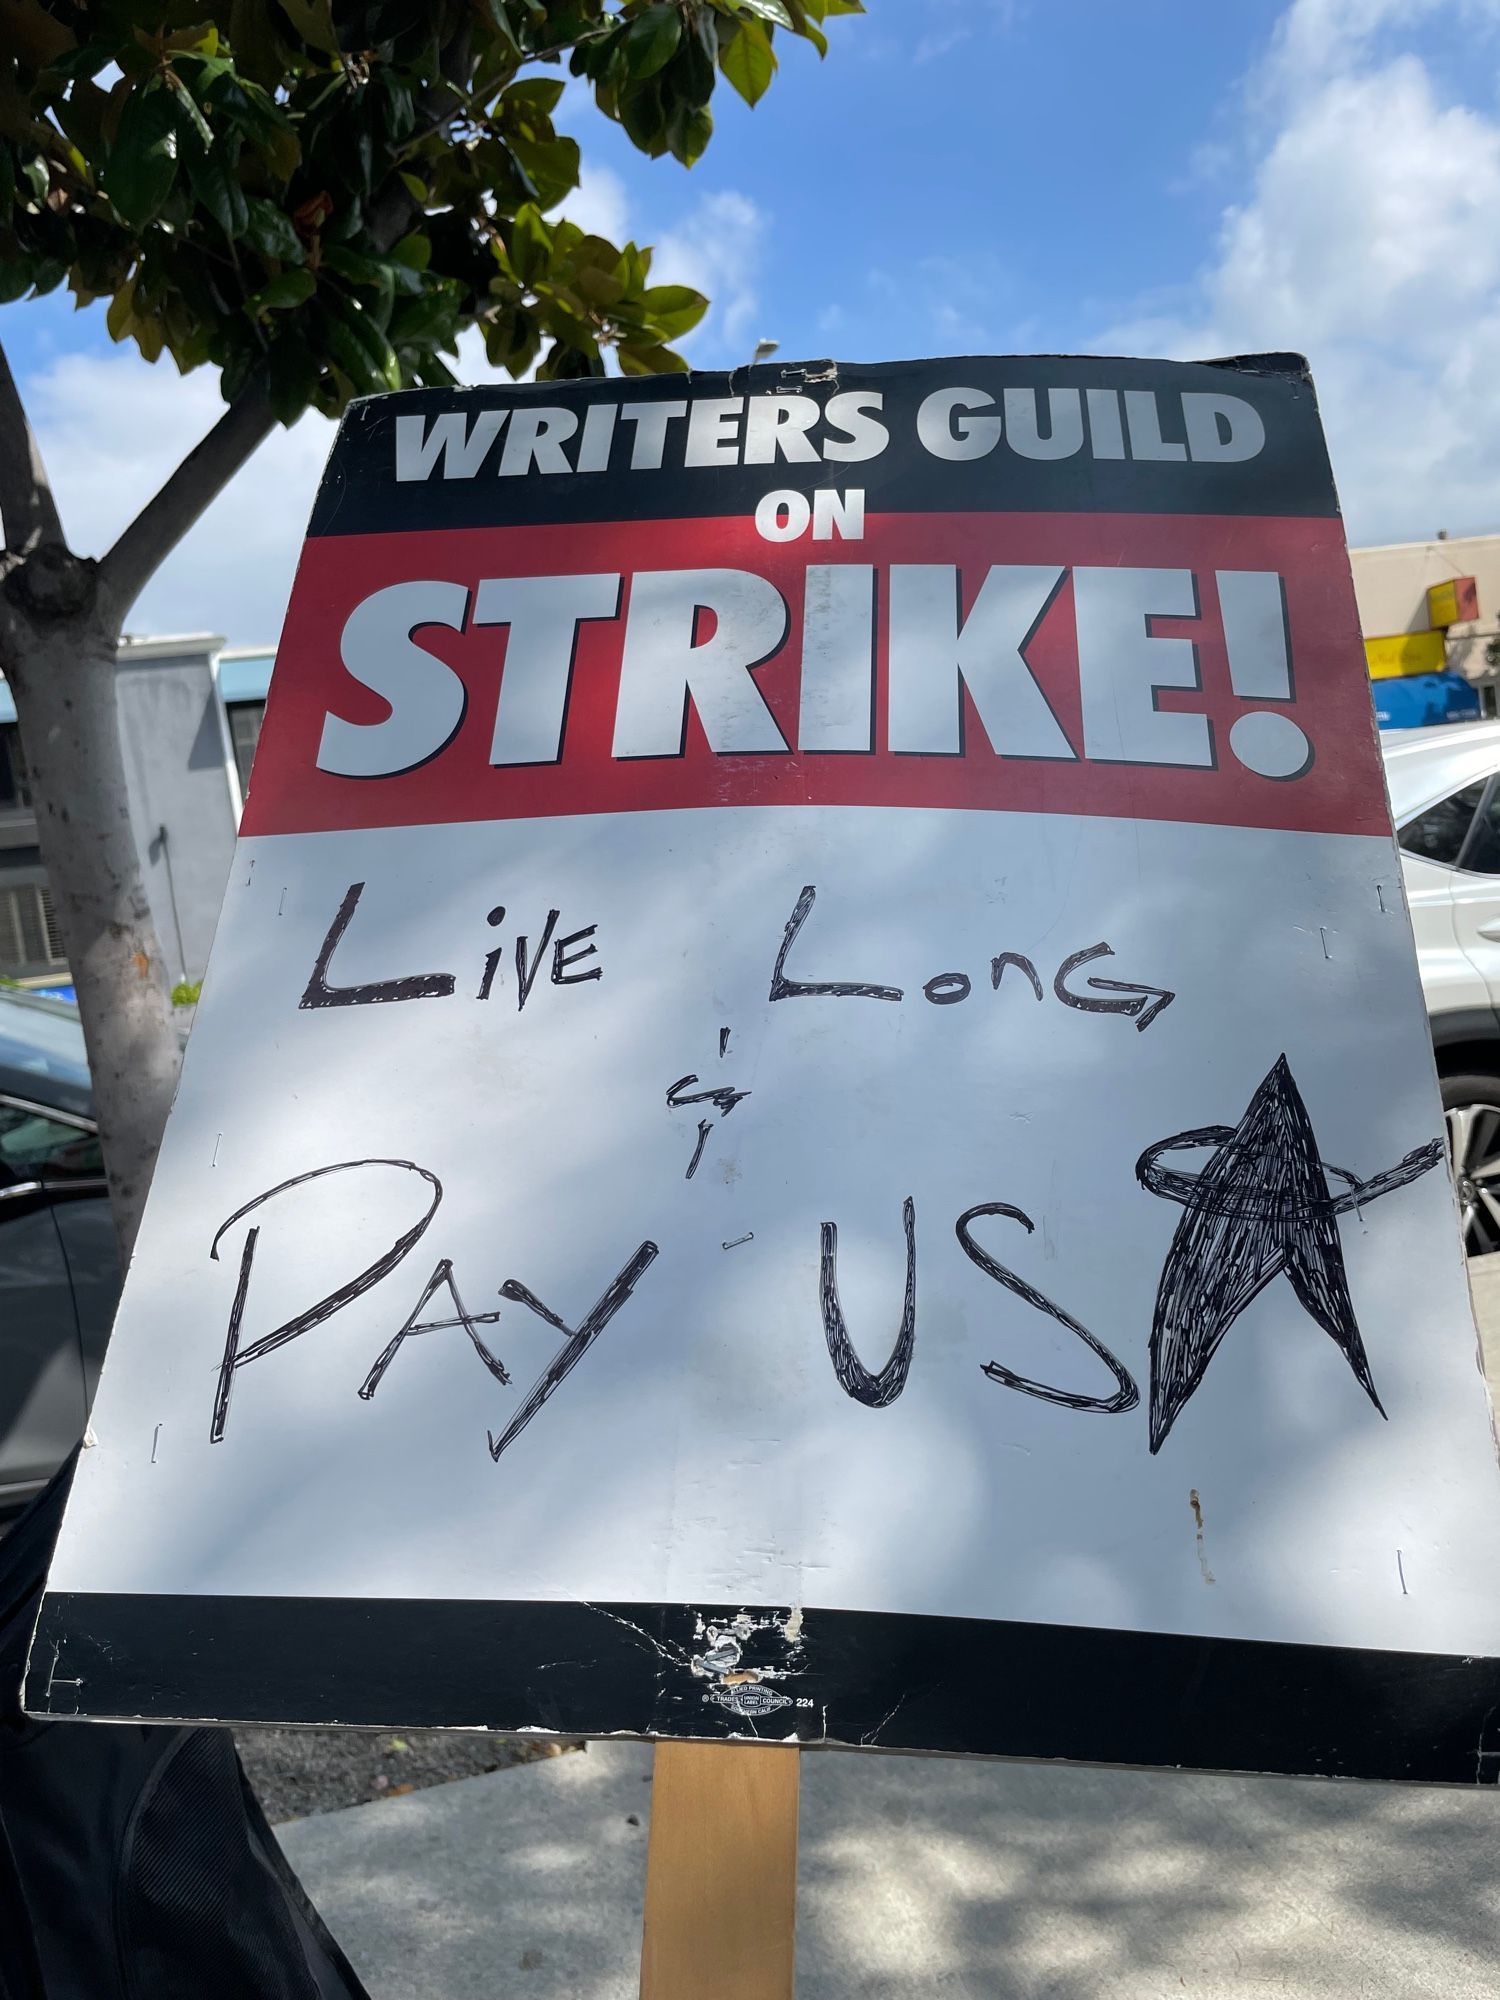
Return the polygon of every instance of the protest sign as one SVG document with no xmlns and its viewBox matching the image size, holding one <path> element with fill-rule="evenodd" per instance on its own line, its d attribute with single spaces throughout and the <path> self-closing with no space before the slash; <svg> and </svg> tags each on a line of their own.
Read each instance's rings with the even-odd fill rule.
<svg viewBox="0 0 1500 2000">
<path fill-rule="evenodd" d="M 764 1737 L 888 1747 L 1486 1781 L 1500 1769 L 1500 1483 L 1440 1135 L 1441 1117 L 1334 489 L 1306 370 L 1263 357 L 1218 365 L 993 357 L 409 394 L 354 404 L 341 427 L 299 568 L 213 959 L 38 1629 L 27 1699 L 41 1713 Z"/>
</svg>

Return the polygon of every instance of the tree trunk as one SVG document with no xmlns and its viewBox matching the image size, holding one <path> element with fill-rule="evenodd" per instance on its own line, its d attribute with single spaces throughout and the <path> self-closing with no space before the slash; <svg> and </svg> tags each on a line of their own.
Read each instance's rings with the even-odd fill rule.
<svg viewBox="0 0 1500 2000">
<path fill-rule="evenodd" d="M 0 637 L 0 664 L 13 690 L 52 900 L 78 997 L 122 1263 L 130 1256 L 181 1059 L 163 956 L 158 943 L 131 826 L 116 703 L 115 665 L 119 631 L 93 586 L 93 565 L 59 551 L 59 568 L 70 566 L 68 595 L 83 599 L 67 609 L 13 604 Z"/>
</svg>

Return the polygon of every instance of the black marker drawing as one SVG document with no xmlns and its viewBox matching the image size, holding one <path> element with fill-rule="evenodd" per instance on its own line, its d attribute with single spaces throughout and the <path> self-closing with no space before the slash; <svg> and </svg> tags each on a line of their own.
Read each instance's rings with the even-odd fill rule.
<svg viewBox="0 0 1500 2000">
<path fill-rule="evenodd" d="M 971 990 L 971 982 L 966 974 L 956 972 L 935 975 L 924 984 L 923 991 L 928 1001 L 936 1005 L 949 1005 L 958 1003 L 968 998 Z"/>
<path fill-rule="evenodd" d="M 209 1432 L 212 1443 L 222 1441 L 232 1386 L 236 1371 L 318 1326 L 366 1292 L 397 1266 L 427 1230 L 443 1198 L 442 1185 L 432 1172 L 403 1159 L 377 1158 L 332 1164 L 289 1178 L 240 1207 L 216 1231 L 210 1250 L 210 1259 L 217 1260 L 219 1242 L 235 1223 L 273 1199 L 317 1179 L 366 1167 L 393 1167 L 419 1176 L 432 1190 L 423 1215 L 380 1256 L 342 1286 L 242 1350 L 238 1344 L 259 1235 L 258 1225 L 247 1232 L 235 1296 L 232 1304 Z"/>
<path fill-rule="evenodd" d="M 560 912 L 556 908 L 548 912 L 542 936 L 534 957 L 529 957 L 529 939 L 524 935 L 518 935 L 515 947 L 515 959 L 518 989 L 518 1011 L 523 1010 L 547 953 Z"/>
<path fill-rule="evenodd" d="M 801 891 L 791 916 L 788 920 L 773 971 L 769 998 L 773 1002 L 793 997 L 856 997 L 898 1002 L 903 998 L 902 988 L 853 982 L 825 981 L 801 981 L 787 977 L 785 971 L 787 957 L 816 900 L 816 886 L 806 884 Z"/>
<path fill-rule="evenodd" d="M 500 967 L 504 949 L 503 945 L 497 945 L 488 952 L 484 960 L 481 983 L 476 996 L 479 1000 L 487 1000 Z M 507 906 L 500 904 L 491 909 L 486 918 L 486 923 L 492 927 L 498 927 L 505 920 Z"/>
<path fill-rule="evenodd" d="M 696 1171 L 712 1129 L 712 1121 L 699 1119 L 697 1141 L 685 1175 L 685 1179 L 691 1179 Z"/>
<path fill-rule="evenodd" d="M 699 1082 L 697 1074 L 688 1074 L 678 1079 L 666 1092 L 667 1106 L 673 1109 L 700 1103 L 712 1102 L 722 1117 L 727 1116 L 737 1104 L 752 1093 L 747 1090 L 738 1090 L 731 1087 L 721 1087 L 684 1095 L 687 1086 Z"/>
<path fill-rule="evenodd" d="M 877 1375 L 866 1369 L 852 1347 L 840 1304 L 837 1287 L 837 1226 L 831 1222 L 821 1224 L 820 1303 L 825 1337 L 837 1379 L 848 1396 L 870 1408 L 885 1408 L 904 1390 L 915 1346 L 916 1270 L 914 1203 L 909 1196 L 903 1203 L 903 1220 L 906 1242 L 906 1281 L 902 1319 L 890 1357 Z"/>
<path fill-rule="evenodd" d="M 1237 1127 L 1209 1126 L 1178 1134 L 1146 1148 L 1136 1164 L 1137 1178 L 1146 1190 L 1184 1205 L 1158 1286 L 1151 1335 L 1150 1450 L 1157 1453 L 1235 1319 L 1277 1275 L 1285 1271 L 1303 1307 L 1334 1341 L 1376 1409 L 1384 1417 L 1349 1293 L 1337 1217 L 1366 1205 L 1439 1166 L 1444 1142 L 1435 1138 L 1366 1180 L 1322 1162 L 1308 1112 L 1283 1053 L 1258 1087 Z M 1208 1164 L 1198 1173 L 1180 1173 L 1160 1164 L 1164 1153 L 1214 1147 Z M 1341 1193 L 1329 1191 L 1329 1176 L 1346 1184 Z"/>
<path fill-rule="evenodd" d="M 398 1002 L 453 995 L 457 983 L 453 975 L 445 973 L 420 974 L 346 986 L 330 985 L 327 975 L 333 955 L 348 928 L 366 885 L 363 881 L 350 884 L 317 955 L 311 975 L 298 1005 L 302 1010 Z"/>
<path fill-rule="evenodd" d="M 1042 981 L 1033 962 L 1021 953 L 1005 951 L 991 959 L 991 975 L 993 988 L 998 992 L 1005 970 L 1012 965 L 1027 978 L 1039 1003 L 1044 997 Z"/>
<path fill-rule="evenodd" d="M 572 950 L 581 940 L 592 937 L 597 930 L 597 924 L 591 924 L 557 940 L 554 946 L 550 977 L 553 984 L 566 985 L 598 980 L 602 979 L 602 966 L 595 966 L 583 972 L 571 972 L 566 969 L 598 955 L 597 946 L 588 943 L 580 950 Z"/>
<path fill-rule="evenodd" d="M 726 1053 L 731 1031 L 728 1026 L 719 1028 L 719 1055 L 722 1060 Z"/>
<path fill-rule="evenodd" d="M 1023 1210 L 1008 1204 L 992 1202 L 975 1205 L 962 1214 L 954 1225 L 957 1238 L 966 1255 L 988 1275 L 1034 1307 L 1053 1318 L 1084 1342 L 1108 1366 L 1118 1385 L 1113 1396 L 1105 1398 L 1060 1389 L 1019 1375 L 995 1361 L 982 1365 L 982 1374 L 1006 1387 L 1074 1411 L 1094 1411 L 1106 1414 L 1123 1414 L 1139 1403 L 1139 1390 L 1131 1374 L 1101 1340 L 1042 1293 L 1004 1267 L 975 1241 L 969 1225 L 978 1217 L 996 1215 L 1018 1222 L 1030 1234 L 1035 1227 Z"/>
<path fill-rule="evenodd" d="M 1071 955 L 1060 967 L 1053 982 L 1056 997 L 1070 1007 L 1086 1012 L 1117 1013 L 1133 1017 L 1137 1032 L 1143 1032 L 1176 997 L 1175 992 L 1146 985 L 1091 976 L 1085 981 L 1094 994 L 1107 993 L 1122 997 L 1106 999 L 1080 993 L 1066 985 L 1069 975 L 1098 958 L 1114 956 L 1113 948 L 1102 942 Z"/>
<path fill-rule="evenodd" d="M 650 1240 L 643 1242 L 600 1297 L 576 1330 L 570 1329 L 563 1320 L 516 1280 L 505 1280 L 500 1289 L 502 1297 L 526 1306 L 567 1337 L 526 1397 L 520 1409 L 499 1437 L 487 1433 L 491 1458 L 497 1462 L 570 1373 L 632 1293 L 638 1281 L 659 1254 L 658 1246 Z"/>
<path fill-rule="evenodd" d="M 462 1326 L 467 1333 L 479 1358 L 498 1382 L 507 1386 L 511 1378 L 505 1367 L 488 1349 L 475 1329 L 480 1325 L 496 1323 L 502 1316 L 498 1310 L 475 1314 L 467 1312 L 453 1276 L 451 1259 L 443 1258 L 438 1262 L 411 1312 L 371 1368 L 358 1393 L 363 1401 L 371 1399 L 404 1341 L 409 1337 Z M 423 1322 L 420 1315 L 436 1291 L 446 1284 L 457 1317 Z"/>
</svg>

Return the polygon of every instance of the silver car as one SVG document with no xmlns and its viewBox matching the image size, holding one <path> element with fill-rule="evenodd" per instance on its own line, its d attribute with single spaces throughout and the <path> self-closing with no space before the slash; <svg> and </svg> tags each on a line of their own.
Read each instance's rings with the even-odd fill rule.
<svg viewBox="0 0 1500 2000">
<path fill-rule="evenodd" d="M 1434 1044 L 1467 1248 L 1472 1255 L 1500 1251 L 1500 720 L 1386 733 L 1382 749 Z"/>
</svg>

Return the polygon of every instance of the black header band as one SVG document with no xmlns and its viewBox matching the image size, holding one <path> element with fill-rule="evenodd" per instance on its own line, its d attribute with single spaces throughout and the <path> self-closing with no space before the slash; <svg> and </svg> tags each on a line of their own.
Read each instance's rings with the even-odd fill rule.
<svg viewBox="0 0 1500 2000">
<path fill-rule="evenodd" d="M 730 372 L 407 392 L 356 401 L 345 416 L 312 514 L 311 536 L 581 522 L 750 515 L 771 491 L 863 490 L 867 513 L 958 511 L 1334 516 L 1339 511 L 1310 378 L 1299 356 L 1270 355 L 1202 363 L 1055 357 L 972 357 L 878 364 L 769 364 Z M 703 404 L 762 406 L 755 420 L 761 462 L 745 463 L 747 411 L 689 412 Z M 888 441 L 873 453 L 869 411 L 847 426 L 856 398 L 875 398 Z M 963 389 L 976 393 L 972 406 L 936 403 L 918 423 L 927 399 Z M 786 448 L 765 442 L 778 402 L 787 423 Z M 403 422 L 406 479 L 397 478 L 398 426 Z M 453 451 L 440 449 L 432 426 L 445 420 Z M 527 432 L 506 460 L 507 441 L 523 416 Z M 649 405 L 688 406 L 651 421 Z M 975 456 L 944 456 L 945 436 Z"/>
</svg>

